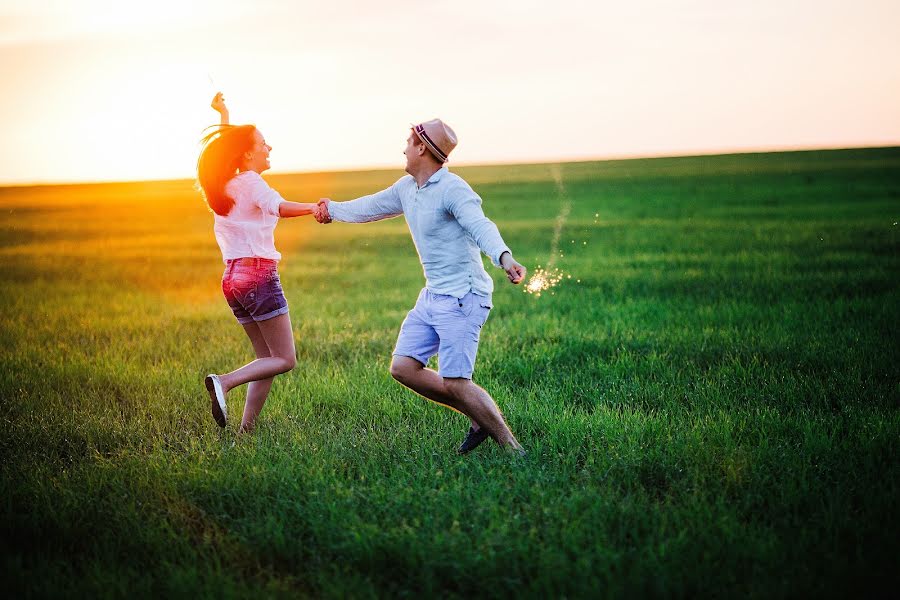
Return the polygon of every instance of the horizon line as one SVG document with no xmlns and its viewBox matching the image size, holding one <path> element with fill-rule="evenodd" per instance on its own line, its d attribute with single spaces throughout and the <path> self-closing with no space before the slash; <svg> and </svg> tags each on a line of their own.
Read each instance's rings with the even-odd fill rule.
<svg viewBox="0 0 900 600">
<path fill-rule="evenodd" d="M 609 162 L 674 158 L 711 157 L 762 154 L 781 154 L 823 151 L 895 149 L 900 147 L 900 141 L 886 145 L 816 146 L 794 146 L 755 148 L 743 148 L 702 151 L 686 154 L 633 154 L 611 155 L 603 157 L 569 157 L 557 159 L 540 159 L 468 163 L 454 163 L 448 166 L 467 168 L 503 166 L 556 164 L 598 162 Z M 13 188 L 91 185 L 103 185 L 189 181 L 194 177 L 163 177 L 163 178 L 108 180 L 35 180 L 0 182 L 0 189 Z M 275 176 L 308 175 L 331 173 L 344 173 L 403 170 L 401 165 L 394 166 L 375 164 L 355 167 L 283 171 L 269 169 L 267 174 Z"/>
</svg>

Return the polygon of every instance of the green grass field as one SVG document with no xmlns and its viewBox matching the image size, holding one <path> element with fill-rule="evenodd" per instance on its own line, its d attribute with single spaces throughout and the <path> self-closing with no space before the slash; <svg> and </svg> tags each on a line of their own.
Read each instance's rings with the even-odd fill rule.
<svg viewBox="0 0 900 600">
<path fill-rule="evenodd" d="M 355 597 L 439 595 L 449 597 L 864 597 L 900 586 L 898 502 L 900 487 L 900 148 L 575 163 L 559 167 L 572 210 L 562 230 L 556 266 L 572 277 L 537 298 L 493 268 L 495 307 L 483 333 L 475 379 L 493 394 L 530 456 L 514 461 L 490 442 L 464 458 L 454 454 L 468 421 L 401 388 L 387 373 L 395 336 L 424 279 L 403 219 L 367 225 L 318 225 L 310 218 L 281 221 L 276 233 L 299 359 L 296 371 L 278 378 L 254 435 L 235 444 L 234 425 L 222 433 L 210 417 L 202 376 L 233 369 L 251 359 L 251 347 L 220 294 L 221 259 L 212 234 L 212 219 L 189 181 L 0 189 L 0 337 L 0 550 L 10 597 L 49 596 Z M 548 165 L 461 168 L 519 260 L 531 268 L 546 263 L 560 202 Z M 400 171 L 269 176 L 288 200 L 347 199 L 386 187 Z M 229 414 L 239 415 L 243 401 L 238 389 L 229 396 Z"/>
</svg>

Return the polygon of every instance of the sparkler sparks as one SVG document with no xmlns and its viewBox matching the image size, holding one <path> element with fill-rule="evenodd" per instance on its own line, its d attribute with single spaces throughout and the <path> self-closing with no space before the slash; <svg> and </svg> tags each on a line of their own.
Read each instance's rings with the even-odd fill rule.
<svg viewBox="0 0 900 600">
<path fill-rule="evenodd" d="M 557 284 L 562 280 L 564 274 L 558 269 L 551 268 L 547 269 L 537 268 L 523 290 L 527 293 L 533 294 L 539 298 L 542 292 L 551 288 Z"/>
</svg>

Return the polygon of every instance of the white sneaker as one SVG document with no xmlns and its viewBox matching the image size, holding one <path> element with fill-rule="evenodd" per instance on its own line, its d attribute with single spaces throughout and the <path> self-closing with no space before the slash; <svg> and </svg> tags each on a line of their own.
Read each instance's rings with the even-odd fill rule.
<svg viewBox="0 0 900 600">
<path fill-rule="evenodd" d="M 218 376 L 214 374 L 208 374 L 205 379 L 205 386 L 209 394 L 211 401 L 211 407 L 212 415 L 218 425 L 225 428 L 227 420 L 227 406 L 225 400 L 225 395 L 220 381 Z"/>
</svg>

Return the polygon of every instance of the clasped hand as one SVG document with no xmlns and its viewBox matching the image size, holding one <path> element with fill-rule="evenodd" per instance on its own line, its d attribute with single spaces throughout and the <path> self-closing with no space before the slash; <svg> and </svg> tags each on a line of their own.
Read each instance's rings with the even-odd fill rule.
<svg viewBox="0 0 900 600">
<path fill-rule="evenodd" d="M 327 198 L 321 198 L 317 204 L 314 213 L 313 213 L 318 223 L 325 224 L 333 222 L 328 209 L 328 204 L 331 200 Z"/>
</svg>

